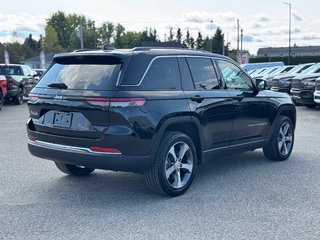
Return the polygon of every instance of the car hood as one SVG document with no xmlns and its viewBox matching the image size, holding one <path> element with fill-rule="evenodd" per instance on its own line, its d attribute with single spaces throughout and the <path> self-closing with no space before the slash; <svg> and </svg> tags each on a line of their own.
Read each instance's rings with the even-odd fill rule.
<svg viewBox="0 0 320 240">
<path fill-rule="evenodd" d="M 282 74 L 278 76 L 273 77 L 275 78 L 274 79 L 280 80 L 289 78 L 293 78 L 297 75 L 295 74 Z"/>
</svg>

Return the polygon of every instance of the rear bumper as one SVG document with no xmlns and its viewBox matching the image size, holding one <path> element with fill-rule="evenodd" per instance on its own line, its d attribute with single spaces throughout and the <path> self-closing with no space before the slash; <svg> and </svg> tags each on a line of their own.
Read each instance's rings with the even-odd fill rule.
<svg viewBox="0 0 320 240">
<path fill-rule="evenodd" d="M 314 94 L 314 101 L 318 104 L 320 104 L 320 91 L 316 91 Z"/>
<path fill-rule="evenodd" d="M 91 168 L 119 171 L 142 173 L 147 169 L 151 161 L 149 156 L 126 156 L 120 153 L 110 153 L 94 152 L 87 148 L 56 144 L 36 140 L 34 141 L 28 140 L 28 148 L 31 154 L 38 157 L 50 160 L 63 162 L 70 164 L 83 166 Z"/>
</svg>

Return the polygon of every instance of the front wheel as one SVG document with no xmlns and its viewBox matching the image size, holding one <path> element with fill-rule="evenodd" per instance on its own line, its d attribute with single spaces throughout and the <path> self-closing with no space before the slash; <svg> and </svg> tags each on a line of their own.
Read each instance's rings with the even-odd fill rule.
<svg viewBox="0 0 320 240">
<path fill-rule="evenodd" d="M 181 195 L 187 191 L 191 184 L 195 175 L 197 160 L 197 154 L 192 140 L 185 134 L 178 132 L 167 132 L 163 138 L 155 160 L 152 166 L 145 174 L 146 183 L 150 189 L 158 193 L 172 197 Z"/>
<path fill-rule="evenodd" d="M 286 160 L 290 155 L 292 151 L 294 142 L 294 128 L 292 122 L 288 117 L 284 116 L 280 116 L 270 140 L 267 146 L 263 148 L 263 151 L 266 157 L 272 160 L 281 161 Z"/>
<path fill-rule="evenodd" d="M 23 89 L 21 88 L 19 88 L 18 93 L 13 99 L 14 103 L 17 105 L 21 105 L 23 102 Z"/>
<path fill-rule="evenodd" d="M 2 109 L 3 105 L 4 98 L 2 93 L 0 90 L 0 111 Z"/>
<path fill-rule="evenodd" d="M 68 164 L 61 162 L 55 161 L 55 164 L 56 166 L 60 171 L 69 175 L 80 176 L 86 176 L 92 173 L 95 169 L 79 166 Z"/>
</svg>

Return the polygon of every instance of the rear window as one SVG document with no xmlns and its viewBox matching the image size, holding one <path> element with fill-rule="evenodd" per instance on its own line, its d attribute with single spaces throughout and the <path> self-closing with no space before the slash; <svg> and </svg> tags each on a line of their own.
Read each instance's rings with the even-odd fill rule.
<svg viewBox="0 0 320 240">
<path fill-rule="evenodd" d="M 46 73 L 36 87 L 47 88 L 48 85 L 52 83 L 64 83 L 67 87 L 67 89 L 78 90 L 99 90 L 103 91 L 105 90 L 114 89 L 116 84 L 121 67 L 121 63 L 119 59 L 107 59 L 104 61 L 100 57 L 99 59 L 87 58 L 61 58 L 56 61 Z"/>
<path fill-rule="evenodd" d="M 23 75 L 23 74 L 22 70 L 20 66 L 0 66 L 0 75 L 21 75 L 19 76 Z"/>
</svg>

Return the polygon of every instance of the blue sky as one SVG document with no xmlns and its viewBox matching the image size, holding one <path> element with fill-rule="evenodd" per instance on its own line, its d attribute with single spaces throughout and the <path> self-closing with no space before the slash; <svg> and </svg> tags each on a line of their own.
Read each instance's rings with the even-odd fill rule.
<svg viewBox="0 0 320 240">
<path fill-rule="evenodd" d="M 31 32 L 35 38 L 44 33 L 45 19 L 55 12 L 61 10 L 67 13 L 83 14 L 96 22 L 97 26 L 106 21 L 123 24 L 127 30 L 139 31 L 149 27 L 157 29 L 159 38 L 163 40 L 171 27 L 176 30 L 179 26 L 184 34 L 187 28 L 196 39 L 198 30 L 204 35 L 211 35 L 211 19 L 212 23 L 213 33 L 217 27 L 222 28 L 226 38 L 231 44 L 232 49 L 237 47 L 237 19 L 239 19 L 244 35 L 243 47 L 255 55 L 258 47 L 286 47 L 288 43 L 288 6 L 279 0 L 260 1 L 256 0 L 218 0 L 204 0 L 200 1 L 188 0 L 138 0 L 134 1 L 124 0 L 119 1 L 97 0 L 86 1 L 82 0 L 73 1 L 69 0 L 49 0 L 45 1 L 31 0 L 24 2 L 20 0 L 12 0 L 1 5 L 0 12 L 0 42 L 13 41 L 21 41 Z M 292 1 L 292 43 L 302 46 L 320 45 L 320 22 L 319 13 L 320 1 L 314 0 L 303 1 L 299 0 Z"/>
</svg>

